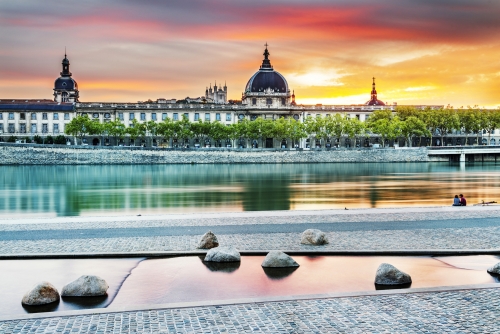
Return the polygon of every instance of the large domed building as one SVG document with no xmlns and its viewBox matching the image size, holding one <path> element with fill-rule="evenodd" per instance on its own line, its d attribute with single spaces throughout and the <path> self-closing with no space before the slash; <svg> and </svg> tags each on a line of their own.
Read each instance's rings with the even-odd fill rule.
<svg viewBox="0 0 500 334">
<path fill-rule="evenodd" d="M 65 57 L 62 62 L 62 71 L 59 78 L 55 80 L 54 87 L 54 101 L 60 103 L 75 102 L 79 102 L 79 94 L 78 85 L 76 81 L 72 77 L 71 79 L 72 74 L 69 70 L 70 63 L 65 53 Z"/>
<path fill-rule="evenodd" d="M 377 98 L 377 92 L 375 86 L 375 77 L 371 78 L 373 79 L 371 95 L 371 99 L 365 103 L 365 105 L 372 106 L 385 106 L 385 103 Z"/>
<path fill-rule="evenodd" d="M 289 106 L 290 104 L 291 93 L 286 80 L 280 73 L 274 70 L 269 59 L 269 53 L 266 43 L 266 48 L 264 52 L 264 59 L 260 68 L 249 80 L 242 95 L 242 104 L 260 108 L 267 107 L 272 108 Z"/>
</svg>

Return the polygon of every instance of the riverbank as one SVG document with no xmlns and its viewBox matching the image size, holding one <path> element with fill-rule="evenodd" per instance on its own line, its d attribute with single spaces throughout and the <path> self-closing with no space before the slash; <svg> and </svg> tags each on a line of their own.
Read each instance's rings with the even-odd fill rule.
<svg viewBox="0 0 500 334">
<path fill-rule="evenodd" d="M 69 146 L 61 145 L 11 144 L 4 143 L 0 145 L 0 165 L 95 165 L 118 164 L 271 164 L 294 163 L 364 163 L 448 161 L 447 157 L 428 157 L 427 148 L 399 149 L 390 148 L 314 149 L 243 149 L 221 148 L 177 149 L 130 147 Z"/>
</svg>

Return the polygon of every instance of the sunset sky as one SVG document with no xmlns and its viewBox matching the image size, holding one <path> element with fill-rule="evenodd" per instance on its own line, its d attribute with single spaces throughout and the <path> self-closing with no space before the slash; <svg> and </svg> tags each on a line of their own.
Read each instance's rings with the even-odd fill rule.
<svg viewBox="0 0 500 334">
<path fill-rule="evenodd" d="M 248 0 L 107 0 L 67 1 L 45 0 L 0 0 L 0 99 L 15 98 L 52 98 L 53 82 L 59 75 L 66 47 L 73 77 L 79 83 L 81 102 L 99 101 L 134 102 L 148 99 L 197 97 L 203 95 L 208 84 L 227 82 L 229 99 L 240 99 L 247 81 L 260 66 L 265 42 L 269 44 L 271 64 L 284 76 L 301 104 L 361 104 L 369 100 L 372 76 L 376 77 L 379 98 L 387 103 L 410 104 L 450 104 L 455 107 L 477 105 L 491 108 L 500 106 L 500 1 L 494 0 Z"/>
</svg>

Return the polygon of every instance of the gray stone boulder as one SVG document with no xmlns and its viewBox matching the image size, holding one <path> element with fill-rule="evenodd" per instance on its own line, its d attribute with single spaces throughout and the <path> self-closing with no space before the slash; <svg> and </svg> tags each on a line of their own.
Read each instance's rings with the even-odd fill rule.
<svg viewBox="0 0 500 334">
<path fill-rule="evenodd" d="M 218 247 L 210 249 L 207 253 L 205 257 L 204 261 L 209 262 L 237 262 L 242 261 L 239 252 L 233 247 L 227 246 L 225 247 Z"/>
<path fill-rule="evenodd" d="M 84 275 L 76 280 L 64 286 L 61 293 L 62 297 L 76 297 L 99 296 L 103 296 L 107 294 L 107 290 L 109 287 L 106 281 L 98 276 L 88 275 Z"/>
<path fill-rule="evenodd" d="M 37 284 L 29 291 L 23 296 L 22 300 L 22 304 L 32 306 L 48 304 L 59 301 L 60 297 L 58 290 L 50 283 L 45 281 Z"/>
<path fill-rule="evenodd" d="M 290 267 L 298 267 L 299 265 L 293 258 L 286 254 L 281 251 L 275 250 L 270 252 L 269 252 L 263 261 L 261 265 L 263 267 L 281 268 Z"/>
<path fill-rule="evenodd" d="M 317 229 L 308 229 L 302 233 L 301 240 L 301 244 L 312 245 L 321 245 L 328 244 L 328 239 L 325 233 Z"/>
<path fill-rule="evenodd" d="M 407 274 L 401 271 L 392 265 L 387 263 L 382 263 L 378 268 L 376 273 L 375 284 L 386 285 L 397 285 L 408 284 L 412 282 L 410 275 Z"/>
<path fill-rule="evenodd" d="M 493 266 L 487 269 L 487 272 L 491 274 L 500 275 L 500 263 L 498 263 Z"/>
<path fill-rule="evenodd" d="M 218 240 L 216 236 L 212 231 L 209 231 L 203 235 L 199 243 L 198 248 L 201 249 L 211 249 L 219 246 L 219 244 Z"/>
</svg>

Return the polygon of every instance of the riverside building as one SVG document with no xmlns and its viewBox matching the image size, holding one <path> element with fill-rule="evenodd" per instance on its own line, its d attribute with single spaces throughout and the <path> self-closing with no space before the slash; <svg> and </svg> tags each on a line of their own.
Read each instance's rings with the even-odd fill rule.
<svg viewBox="0 0 500 334">
<path fill-rule="evenodd" d="M 177 103 L 173 100 L 160 99 L 155 102 L 134 103 L 84 102 L 80 101 L 79 88 L 69 69 L 70 64 L 66 54 L 62 62 L 62 70 L 54 85 L 54 100 L 25 100 L 0 98 L 0 141 L 6 141 L 13 136 L 21 139 L 37 135 L 43 137 L 64 134 L 66 125 L 78 115 L 86 115 L 90 118 L 104 122 L 119 120 L 127 127 L 135 120 L 142 122 L 152 121 L 161 122 L 167 118 L 177 121 L 185 117 L 191 122 L 201 121 L 220 122 L 227 125 L 244 120 L 254 121 L 259 118 L 275 120 L 281 117 L 294 119 L 302 122 L 308 117 L 328 117 L 338 113 L 364 121 L 376 110 L 386 109 L 395 111 L 396 105 L 387 105 L 378 99 L 374 77 L 370 99 L 367 103 L 358 105 L 297 105 L 294 92 L 290 88 L 284 76 L 275 70 L 271 63 L 269 51 L 266 44 L 262 62 L 259 68 L 249 79 L 242 93 L 241 103 L 227 103 L 227 86 L 219 87 L 215 84 L 212 91 L 212 86 L 205 91 L 205 103 Z M 228 146 L 235 147 L 253 146 L 263 148 L 271 148 L 290 147 L 290 143 L 280 138 L 265 138 L 255 143 L 245 143 L 240 140 L 217 143 L 209 139 L 206 143 L 197 143 L 195 138 L 189 139 L 187 143 L 178 143 L 174 139 L 167 142 L 160 138 L 148 138 L 143 142 L 139 140 L 132 144 L 129 137 L 116 141 L 106 136 L 87 136 L 83 142 L 89 145 L 136 145 L 178 147 Z M 329 143 L 318 140 L 314 141 L 306 138 L 299 143 L 300 148 L 328 147 Z M 437 105 L 413 105 L 412 107 L 423 109 L 428 108 L 438 109 L 444 107 Z M 366 146 L 379 140 L 375 137 L 360 145 Z M 75 144 L 75 138 L 66 135 L 68 142 Z"/>
</svg>

